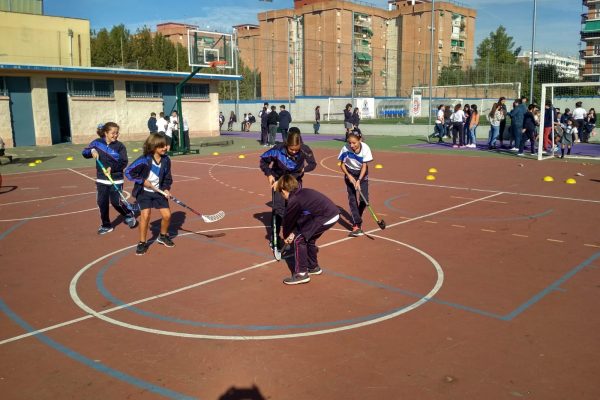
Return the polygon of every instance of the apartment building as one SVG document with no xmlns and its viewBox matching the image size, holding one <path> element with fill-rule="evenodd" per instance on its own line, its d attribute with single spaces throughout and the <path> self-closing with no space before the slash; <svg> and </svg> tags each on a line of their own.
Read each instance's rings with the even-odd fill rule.
<svg viewBox="0 0 600 400">
<path fill-rule="evenodd" d="M 541 65 L 554 66 L 559 76 L 564 78 L 577 79 L 580 77 L 580 72 L 584 66 L 584 62 L 578 58 L 560 55 L 550 52 L 549 53 L 535 52 L 534 65 Z M 517 57 L 521 61 L 531 66 L 531 51 L 527 51 Z"/>
<path fill-rule="evenodd" d="M 582 0 L 583 7 L 588 9 L 581 15 L 582 30 L 581 33 L 581 41 L 584 42 L 584 49 L 580 51 L 580 56 L 584 61 L 584 65 L 582 69 L 581 74 L 584 80 L 593 81 L 598 81 L 600 74 L 600 0 Z"/>
<path fill-rule="evenodd" d="M 300 96 L 347 96 L 358 97 L 409 96 L 413 86 L 429 84 L 429 67 L 432 3 L 428 0 L 390 0 L 387 10 L 359 1 L 325 0 L 295 0 L 293 9 L 271 10 L 258 14 L 259 25 L 236 25 L 240 58 L 245 65 L 261 73 L 261 91 L 263 98 L 284 99 Z M 437 1 L 435 5 L 434 54 L 434 71 L 440 71 L 443 65 L 467 66 L 474 59 L 475 10 L 450 2 Z M 437 72 L 432 83 L 436 84 Z"/>
</svg>

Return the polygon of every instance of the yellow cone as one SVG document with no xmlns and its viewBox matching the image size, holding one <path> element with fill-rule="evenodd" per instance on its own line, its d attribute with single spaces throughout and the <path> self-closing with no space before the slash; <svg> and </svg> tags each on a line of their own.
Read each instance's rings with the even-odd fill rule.
<svg viewBox="0 0 600 400">
<path fill-rule="evenodd" d="M 35 167 L 36 165 L 36 164 L 32 162 L 33 163 L 29 163 L 28 166 L 31 167 Z"/>
<path fill-rule="evenodd" d="M 74 159 L 72 158 L 74 157 L 70 156 L 66 158 L 67 161 L 71 161 Z"/>
<path fill-rule="evenodd" d="M 139 152 L 139 149 L 135 148 L 134 150 L 133 148 L 133 152 Z"/>
<path fill-rule="evenodd" d="M 432 181 L 436 179 L 437 178 L 433 175 L 427 175 L 426 178 L 426 180 Z"/>
<path fill-rule="evenodd" d="M 219 152 L 213 152 L 212 155 L 214 156 L 218 156 L 219 154 Z"/>
<path fill-rule="evenodd" d="M 576 184 L 576 180 L 573 178 L 568 178 L 565 182 L 565 183 L 570 184 Z"/>
<path fill-rule="evenodd" d="M 381 164 L 376 164 L 375 167 L 377 169 L 382 169 L 383 167 L 383 165 Z"/>
<path fill-rule="evenodd" d="M 36 161 L 35 159 L 35 164 L 41 164 L 42 162 L 42 160 L 41 159 L 37 159 Z"/>
<path fill-rule="evenodd" d="M 341 162 L 338 161 L 337 164 L 339 166 L 341 166 Z"/>
<path fill-rule="evenodd" d="M 241 154 L 243 155 L 239 155 L 238 158 L 240 159 L 244 159 L 245 157 L 245 155 Z"/>
<path fill-rule="evenodd" d="M 545 176 L 543 179 L 544 182 L 553 182 L 554 180 L 554 178 L 550 176 Z"/>
<path fill-rule="evenodd" d="M 428 171 L 429 175 L 430 174 L 438 173 L 438 170 L 435 168 L 430 168 Z"/>
</svg>

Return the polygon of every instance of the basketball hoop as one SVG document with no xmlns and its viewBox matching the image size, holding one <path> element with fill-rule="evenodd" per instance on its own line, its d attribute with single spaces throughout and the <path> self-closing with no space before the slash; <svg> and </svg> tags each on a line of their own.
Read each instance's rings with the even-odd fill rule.
<svg viewBox="0 0 600 400">
<path fill-rule="evenodd" d="M 228 62 L 224 60 L 220 60 L 218 61 L 213 61 L 208 64 L 210 68 L 215 68 L 219 70 L 224 70 L 226 67 L 227 63 Z"/>
</svg>

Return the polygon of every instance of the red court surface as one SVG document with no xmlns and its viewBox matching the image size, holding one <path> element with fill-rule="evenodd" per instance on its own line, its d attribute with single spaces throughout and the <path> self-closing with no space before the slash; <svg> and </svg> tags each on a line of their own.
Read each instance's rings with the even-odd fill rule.
<svg viewBox="0 0 600 400">
<path fill-rule="evenodd" d="M 139 233 L 117 219 L 115 231 L 102 237 L 95 233 L 100 221 L 95 204 L 94 168 L 72 169 L 5 175 L 0 196 L 0 391 L 2 399 L 511 399 L 599 399 L 600 298 L 600 168 L 598 164 L 543 162 L 516 159 L 378 152 L 374 155 L 383 168 L 370 170 L 370 196 L 373 207 L 388 224 L 382 231 L 365 211 L 367 237 L 348 238 L 348 212 L 342 212 L 342 221 L 319 240 L 319 262 L 325 272 L 304 285 L 282 285 L 293 257 L 276 263 L 267 244 L 270 193 L 266 179 L 258 168 L 258 154 L 178 157 L 173 159 L 174 195 L 205 214 L 225 210 L 226 218 L 214 224 L 204 224 L 200 218 L 171 202 L 174 249 L 153 243 L 144 257 L 134 255 Z M 317 149 L 318 168 L 304 178 L 304 186 L 318 189 L 347 211 L 346 192 L 334 150 Z M 424 180 L 431 166 L 439 170 L 434 181 Z M 563 182 L 572 176 L 578 180 L 573 186 Z M 555 182 L 542 182 L 545 175 L 553 175 Z"/>
</svg>

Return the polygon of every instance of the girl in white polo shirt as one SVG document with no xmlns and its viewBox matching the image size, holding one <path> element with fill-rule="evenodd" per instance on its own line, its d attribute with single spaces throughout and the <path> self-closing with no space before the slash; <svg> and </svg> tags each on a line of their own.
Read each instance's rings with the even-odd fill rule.
<svg viewBox="0 0 600 400">
<path fill-rule="evenodd" d="M 372 161 L 373 157 L 370 149 L 368 145 L 362 141 L 362 135 L 360 129 L 354 128 L 348 135 L 347 142 L 341 150 L 338 158 L 341 163 L 341 170 L 343 171 L 348 195 L 349 205 L 353 221 L 353 228 L 349 235 L 355 237 L 363 235 L 362 226 L 362 215 L 366 207 L 365 201 L 359 196 L 358 191 L 360 190 L 368 202 L 369 197 L 368 190 L 368 162 Z"/>
</svg>

